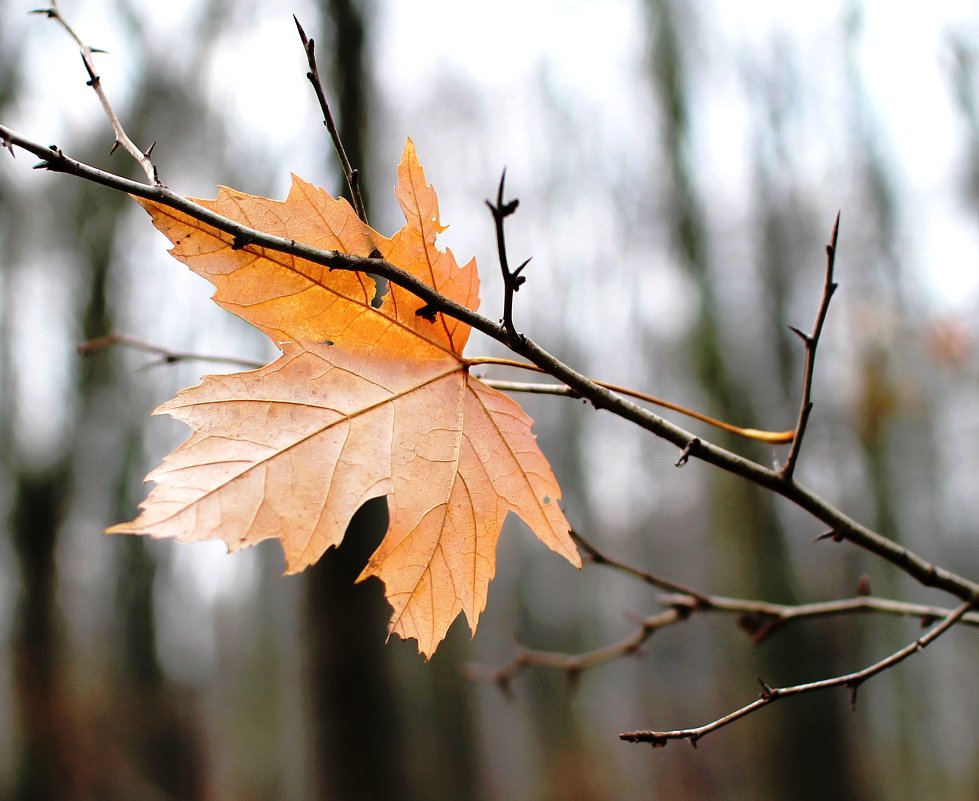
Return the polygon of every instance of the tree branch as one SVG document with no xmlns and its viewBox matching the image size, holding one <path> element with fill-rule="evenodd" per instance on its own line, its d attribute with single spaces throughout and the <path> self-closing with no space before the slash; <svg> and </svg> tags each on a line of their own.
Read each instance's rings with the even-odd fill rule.
<svg viewBox="0 0 979 801">
<path fill-rule="evenodd" d="M 587 558 L 596 565 L 604 565 L 633 577 L 648 585 L 673 593 L 688 599 L 684 606 L 701 608 L 711 606 L 710 596 L 699 592 L 687 586 L 655 575 L 624 563 L 607 556 L 585 538 L 578 531 L 572 531 L 571 536 L 584 551 Z"/>
<path fill-rule="evenodd" d="M 517 199 L 504 202 L 503 197 L 506 172 L 504 168 L 499 184 L 497 196 L 495 204 L 487 199 L 485 202 L 493 217 L 497 243 L 499 262 L 504 284 L 504 310 L 501 322 L 505 330 L 514 338 L 520 338 L 513 323 L 513 297 L 527 278 L 520 274 L 531 259 L 525 260 L 515 271 L 510 269 L 508 260 L 504 230 L 504 223 L 506 218 L 514 213 L 519 204 Z"/>
<path fill-rule="evenodd" d="M 121 334 L 112 333 L 79 344 L 75 347 L 78 353 L 84 355 L 93 354 L 111 347 L 120 346 L 158 355 L 160 359 L 145 366 L 149 367 L 160 364 L 172 364 L 188 361 L 203 361 L 253 369 L 263 367 L 264 363 L 246 359 L 176 351 L 152 344 L 136 338 Z"/>
<path fill-rule="evenodd" d="M 492 683 L 508 692 L 513 679 L 526 668 L 537 667 L 565 671 L 571 680 L 583 671 L 632 654 L 657 630 L 687 620 L 694 614 L 705 613 L 737 614 L 739 626 L 750 638 L 753 645 L 758 646 L 786 625 L 804 620 L 870 613 L 919 618 L 923 627 L 952 615 L 955 610 L 862 595 L 839 600 L 791 605 L 705 594 L 647 572 L 607 556 L 577 532 L 571 534 L 591 563 L 608 567 L 654 587 L 671 590 L 666 594 L 659 594 L 655 601 L 666 610 L 655 615 L 638 617 L 638 627 L 626 637 L 614 643 L 579 654 L 570 654 L 536 650 L 517 643 L 512 658 L 499 665 L 470 664 L 465 671 L 473 681 Z M 960 617 L 961 624 L 979 627 L 979 612 L 967 612 Z"/>
<path fill-rule="evenodd" d="M 32 153 L 42 160 L 35 168 L 69 174 L 173 208 L 226 234 L 229 243 L 243 243 L 242 248 L 257 253 L 262 248 L 290 255 L 333 269 L 370 273 L 381 276 L 416 295 L 433 309 L 470 325 L 534 364 L 596 407 L 610 412 L 685 450 L 696 439 L 698 444 L 689 455 L 744 478 L 793 502 L 832 529 L 835 539 L 846 540 L 873 553 L 900 568 L 925 586 L 941 589 L 971 603 L 979 598 L 979 584 L 933 564 L 854 520 L 796 481 L 786 481 L 781 473 L 693 435 L 635 403 L 603 387 L 544 350 L 537 343 L 445 297 L 415 277 L 384 259 L 361 257 L 335 251 L 321 250 L 294 240 L 273 236 L 222 216 L 159 185 L 147 185 L 98 169 L 69 157 L 57 146 L 45 147 L 0 124 L 0 140 L 7 146 L 12 145 Z"/>
<path fill-rule="evenodd" d="M 496 684 L 501 690 L 509 691 L 512 680 L 527 667 L 540 667 L 563 671 L 572 682 L 582 672 L 638 651 L 641 645 L 656 631 L 686 619 L 690 611 L 677 607 L 652 616 L 640 618 L 640 624 L 637 629 L 620 641 L 580 654 L 569 654 L 528 649 L 517 642 L 513 657 L 507 662 L 498 666 L 470 664 L 465 667 L 466 674 L 472 681 Z"/>
<path fill-rule="evenodd" d="M 148 179 L 154 185 L 161 185 L 157 170 L 150 157 L 155 146 L 155 142 L 144 152 L 139 149 L 126 133 L 105 92 L 95 66 L 93 52 L 104 52 L 86 45 L 64 18 L 59 9 L 56 0 L 52 0 L 48 9 L 36 9 L 30 13 L 44 15 L 56 21 L 71 37 L 79 48 L 83 61 L 89 76 L 87 84 L 93 88 L 113 129 L 115 138 L 110 155 L 121 145 L 142 168 Z"/>
<path fill-rule="evenodd" d="M 315 56 L 315 43 L 313 39 L 308 38 L 297 17 L 292 15 L 305 51 L 309 68 L 307 78 L 313 87 L 324 118 L 324 124 L 329 133 L 341 165 L 355 211 L 361 220 L 367 224 L 367 216 L 360 185 L 360 171 L 351 165 L 331 111 L 320 76 Z"/>
<path fill-rule="evenodd" d="M 789 326 L 791 330 L 801 338 L 804 344 L 806 354 L 803 381 L 801 404 L 791 448 L 781 471 L 782 478 L 787 481 L 792 480 L 813 405 L 811 399 L 816 353 L 819 342 L 832 298 L 838 286 L 834 281 L 834 270 L 839 228 L 840 214 L 837 213 L 831 235 L 830 242 L 826 247 L 826 268 L 822 295 L 812 332 L 807 335 L 797 328 Z"/>
<path fill-rule="evenodd" d="M 924 635 L 887 657 L 861 670 L 827 679 L 780 688 L 773 688 L 761 681 L 762 693 L 758 699 L 711 722 L 698 727 L 665 731 L 640 730 L 620 734 L 620 739 L 631 742 L 644 742 L 656 747 L 664 747 L 670 740 L 687 739 L 695 746 L 702 737 L 750 714 L 780 699 L 836 687 L 847 687 L 851 693 L 851 706 L 855 708 L 857 690 L 865 681 L 893 667 L 924 648 L 956 624 L 971 609 L 972 603 L 966 602 L 953 610 Z"/>
</svg>

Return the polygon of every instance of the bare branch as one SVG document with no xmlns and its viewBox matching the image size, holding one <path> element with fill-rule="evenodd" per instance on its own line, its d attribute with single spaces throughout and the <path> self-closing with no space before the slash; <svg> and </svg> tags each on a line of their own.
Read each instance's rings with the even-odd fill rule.
<svg viewBox="0 0 979 801">
<path fill-rule="evenodd" d="M 589 561 L 627 575 L 651 586 L 667 590 L 670 594 L 659 594 L 656 599 L 658 604 L 665 607 L 687 606 L 692 612 L 738 613 L 781 623 L 810 618 L 825 617 L 864 612 L 875 612 L 898 616 L 921 618 L 925 626 L 951 613 L 947 608 L 903 602 L 861 594 L 848 599 L 792 605 L 780 604 L 702 593 L 674 582 L 657 577 L 641 569 L 608 556 L 574 530 L 572 536 L 585 552 Z M 979 611 L 966 613 L 961 620 L 963 624 L 979 626 Z M 756 627 L 746 625 L 742 619 L 742 627 L 752 633 L 754 642 L 760 642 Z M 770 628 L 765 635 L 772 633 Z"/>
<path fill-rule="evenodd" d="M 150 157 L 155 146 L 155 142 L 144 152 L 132 141 L 125 131 L 106 94 L 95 66 L 93 52 L 106 52 L 90 48 L 78 35 L 65 19 L 58 8 L 57 0 L 51 0 L 50 8 L 34 10 L 32 13 L 45 15 L 54 20 L 69 34 L 79 48 L 89 79 L 86 84 L 93 88 L 113 129 L 115 140 L 110 152 L 110 156 L 121 145 L 141 167 L 150 183 L 157 186 L 161 185 L 158 172 Z"/>
<path fill-rule="evenodd" d="M 515 199 L 510 201 L 503 201 L 506 172 L 504 168 L 499 184 L 495 204 L 489 200 L 484 201 L 492 214 L 494 221 L 500 267 L 504 283 L 504 310 L 501 322 L 505 330 L 514 338 L 520 338 L 513 323 L 513 296 L 525 281 L 526 277 L 520 274 L 530 261 L 525 261 L 515 270 L 511 270 L 508 261 L 504 228 L 505 219 L 516 211 L 519 201 Z"/>
<path fill-rule="evenodd" d="M 653 616 L 640 618 L 638 627 L 622 640 L 581 654 L 569 654 L 536 650 L 516 644 L 514 655 L 509 661 L 498 666 L 472 664 L 466 665 L 466 674 L 472 681 L 492 683 L 507 691 L 513 678 L 529 666 L 564 671 L 571 680 L 584 671 L 637 652 L 642 644 L 657 630 L 687 619 L 690 612 L 678 606 Z"/>
<path fill-rule="evenodd" d="M 839 600 L 793 605 L 778 604 L 746 599 L 704 594 L 684 587 L 680 591 L 657 595 L 656 602 L 667 609 L 656 615 L 637 618 L 639 626 L 622 640 L 581 654 L 570 654 L 536 650 L 516 643 L 512 658 L 499 665 L 470 664 L 465 671 L 473 681 L 493 683 L 508 691 L 513 679 L 526 668 L 535 667 L 564 671 L 571 677 L 589 669 L 632 654 L 657 630 L 688 619 L 695 614 L 706 613 L 737 614 L 739 626 L 750 638 L 753 645 L 758 646 L 786 625 L 805 620 L 871 613 L 918 618 L 925 627 L 954 613 L 947 608 L 908 603 L 862 595 Z M 657 588 L 670 588 L 683 586 L 609 557 L 575 531 L 572 536 L 585 552 L 586 559 L 597 565 L 603 565 Z M 979 628 L 979 612 L 966 612 L 958 621 L 963 624 Z"/>
<path fill-rule="evenodd" d="M 648 410 L 602 386 L 545 351 L 539 344 L 449 299 L 409 273 L 383 259 L 359 257 L 336 251 L 321 250 L 297 241 L 270 235 L 222 216 L 159 185 L 150 186 L 98 169 L 69 157 L 57 146 L 45 147 L 0 124 L 0 139 L 42 158 L 37 168 L 69 174 L 176 209 L 226 234 L 227 240 L 253 252 L 266 249 L 287 254 L 334 269 L 370 273 L 387 279 L 423 300 L 432 309 L 466 323 L 533 363 L 596 407 L 610 412 L 683 449 L 699 440 L 691 456 L 752 482 L 789 500 L 829 527 L 840 540 L 846 540 L 890 562 L 926 586 L 938 588 L 966 601 L 979 598 L 979 583 L 934 564 L 863 525 L 795 481 L 786 481 L 780 473 L 696 436 Z"/>
<path fill-rule="evenodd" d="M 639 648 L 655 631 L 686 620 L 697 613 L 720 613 L 737 614 L 739 627 L 748 634 L 753 645 L 758 646 L 787 624 L 806 620 L 866 613 L 880 613 L 897 616 L 919 618 L 924 626 L 947 617 L 955 611 L 945 608 L 894 601 L 888 599 L 862 596 L 832 601 L 793 605 L 784 605 L 723 596 L 675 594 L 658 596 L 657 602 L 668 609 L 655 615 L 638 617 L 639 626 L 623 639 L 590 651 L 574 654 L 535 650 L 518 643 L 510 660 L 498 665 L 470 664 L 466 666 L 466 675 L 473 681 L 497 684 L 507 690 L 514 677 L 527 668 L 536 667 L 576 674 L 637 652 Z M 979 628 L 979 612 L 968 612 L 958 621 L 963 625 Z M 614 567 L 623 567 L 613 562 L 605 562 Z M 631 572 L 632 568 L 624 567 L 625 572 Z"/>
<path fill-rule="evenodd" d="M 657 747 L 664 747 L 671 740 L 686 739 L 695 745 L 702 737 L 750 714 L 782 698 L 814 692 L 835 687 L 845 687 L 851 691 L 851 703 L 855 703 L 855 692 L 865 681 L 893 667 L 924 648 L 956 624 L 972 607 L 972 602 L 967 602 L 954 609 L 924 635 L 885 658 L 861 670 L 827 679 L 780 688 L 772 688 L 761 681 L 763 689 L 759 698 L 748 704 L 707 724 L 697 727 L 664 731 L 641 730 L 620 734 L 620 739 L 631 742 L 645 742 Z"/>
<path fill-rule="evenodd" d="M 806 356 L 804 371 L 801 404 L 791 448 L 781 471 L 782 478 L 787 481 L 792 480 L 804 436 L 812 409 L 812 387 L 817 349 L 832 298 L 838 286 L 834 281 L 834 269 L 839 229 L 840 213 L 835 218 L 830 241 L 826 248 L 826 268 L 822 295 L 812 331 L 808 336 L 796 328 L 790 327 L 803 341 Z"/>
<path fill-rule="evenodd" d="M 363 222 L 367 223 L 367 216 L 360 185 L 360 171 L 351 165 L 332 114 L 320 76 L 315 54 L 315 41 L 309 38 L 294 14 L 294 20 L 305 51 L 309 68 L 307 78 L 313 87 L 324 118 L 324 124 L 329 133 L 338 157 L 350 193 L 353 206 L 358 216 Z"/>
<path fill-rule="evenodd" d="M 682 584 L 657 576 L 614 559 L 606 555 L 586 539 L 578 532 L 573 530 L 570 535 L 584 551 L 588 559 L 596 565 L 603 565 L 636 578 L 646 584 L 668 592 L 674 593 L 687 599 L 685 606 L 699 608 L 712 605 L 708 596 Z"/>
<path fill-rule="evenodd" d="M 92 354 L 107 348 L 119 346 L 154 354 L 160 357 L 156 362 L 152 362 L 148 366 L 160 364 L 173 364 L 186 361 L 203 361 L 253 369 L 261 368 L 265 363 L 234 357 L 230 357 L 175 351 L 122 334 L 109 334 L 79 344 L 76 349 L 78 353 L 85 355 Z"/>
</svg>

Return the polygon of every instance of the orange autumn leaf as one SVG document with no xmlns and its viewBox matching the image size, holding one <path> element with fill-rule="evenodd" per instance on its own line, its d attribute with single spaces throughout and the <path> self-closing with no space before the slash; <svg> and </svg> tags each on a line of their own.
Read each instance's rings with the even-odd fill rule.
<svg viewBox="0 0 979 801">
<path fill-rule="evenodd" d="M 189 424 L 193 434 L 147 477 L 156 483 L 136 520 L 108 530 L 186 541 L 222 539 L 232 552 L 273 537 L 282 542 L 289 574 L 304 569 L 341 541 L 351 517 L 367 499 L 387 496 L 390 527 L 359 578 L 380 577 L 393 610 L 389 631 L 418 641 L 419 651 L 430 657 L 461 610 L 474 633 L 495 571 L 496 544 L 505 516 L 513 510 L 547 546 L 580 567 L 580 560 L 559 504 L 560 489 L 531 431 L 532 423 L 516 402 L 470 375 L 461 358 L 470 326 L 438 312 L 433 323 L 416 313 L 424 303 L 394 284 L 374 308 L 375 281 L 365 274 L 336 270 L 255 246 L 233 250 L 231 237 L 171 208 L 141 200 L 156 226 L 173 242 L 172 255 L 215 285 L 214 301 L 264 331 L 283 352 L 273 363 L 251 372 L 209 377 L 157 409 Z M 441 230 L 436 193 L 428 184 L 409 139 L 399 168 L 396 195 L 408 222 L 393 238 L 383 237 L 360 220 L 348 204 L 295 177 L 287 200 L 280 202 L 220 188 L 215 201 L 196 201 L 210 210 L 261 231 L 324 248 L 367 257 L 373 250 L 452 300 L 474 310 L 478 304 L 478 276 L 474 260 L 459 268 L 451 251 L 440 251 L 434 243 Z"/>
</svg>

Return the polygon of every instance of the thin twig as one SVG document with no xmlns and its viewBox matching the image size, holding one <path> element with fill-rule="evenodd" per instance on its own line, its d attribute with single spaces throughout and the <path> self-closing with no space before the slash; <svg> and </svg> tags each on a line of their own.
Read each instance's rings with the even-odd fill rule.
<svg viewBox="0 0 979 801">
<path fill-rule="evenodd" d="M 806 354 L 801 402 L 792 445 L 780 472 L 782 478 L 786 481 L 792 480 L 804 436 L 812 409 L 812 387 L 817 349 L 832 298 L 838 286 L 833 279 L 839 229 L 840 216 L 838 212 L 833 227 L 830 242 L 826 247 L 826 267 L 822 295 L 812 331 L 809 335 L 794 327 L 789 327 L 803 342 Z"/>
<path fill-rule="evenodd" d="M 95 67 L 93 53 L 105 51 L 89 48 L 65 19 L 61 13 L 56 0 L 51 0 L 51 6 L 45 9 L 35 9 L 31 13 L 43 15 L 56 21 L 72 38 L 79 49 L 89 77 L 87 84 L 93 88 L 113 129 L 115 140 L 110 152 L 110 156 L 120 145 L 139 163 L 149 181 L 156 186 L 161 185 L 158 171 L 150 157 L 155 143 L 144 152 L 131 140 L 114 110 L 102 86 L 101 79 Z"/>
<path fill-rule="evenodd" d="M 638 627 L 623 639 L 587 652 L 576 654 L 536 650 L 516 643 L 513 656 L 507 661 L 497 665 L 477 664 L 466 665 L 466 674 L 473 681 L 496 684 L 507 689 L 514 678 L 525 669 L 533 667 L 562 671 L 575 674 L 633 654 L 655 631 L 686 620 L 696 613 L 716 613 L 737 614 L 739 627 L 750 637 L 752 645 L 758 646 L 788 624 L 813 619 L 870 613 L 919 618 L 924 626 L 945 618 L 954 611 L 946 608 L 906 603 L 867 596 L 858 596 L 841 600 L 794 605 L 783 605 L 722 596 L 659 595 L 656 603 L 669 608 L 655 615 L 638 617 Z M 979 628 L 979 612 L 969 612 L 961 617 L 960 624 Z"/>
<path fill-rule="evenodd" d="M 526 668 L 534 667 L 565 671 L 571 678 L 586 670 L 634 653 L 655 631 L 685 620 L 697 613 L 734 614 L 738 616 L 738 625 L 750 638 L 753 645 L 758 646 L 787 625 L 812 619 L 874 613 L 916 618 L 925 626 L 949 616 L 954 610 L 863 595 L 838 600 L 791 605 L 701 593 L 677 583 L 654 575 L 606 555 L 577 532 L 571 531 L 572 536 L 593 564 L 602 565 L 652 586 L 670 591 L 656 596 L 656 603 L 667 608 L 663 613 L 638 618 L 639 625 L 631 634 L 616 642 L 578 655 L 536 650 L 517 643 L 512 658 L 498 665 L 472 664 L 465 669 L 471 680 L 495 684 L 508 691 L 513 679 Z M 979 612 L 967 612 L 959 619 L 962 624 L 979 628 Z"/>
<path fill-rule="evenodd" d="M 343 144 L 329 105 L 316 61 L 314 40 L 308 37 L 295 15 L 292 15 L 303 45 L 309 68 L 307 78 L 313 87 L 324 118 L 324 124 L 329 133 L 341 165 L 355 211 L 362 222 L 367 223 L 367 216 L 360 185 L 360 174 L 358 169 L 352 167 Z"/>
<path fill-rule="evenodd" d="M 664 747 L 671 740 L 686 739 L 695 745 L 702 737 L 752 713 L 782 698 L 838 687 L 845 687 L 851 691 L 851 706 L 855 706 L 856 692 L 860 685 L 872 677 L 893 667 L 924 648 L 956 624 L 972 607 L 972 602 L 967 602 L 954 609 L 924 635 L 885 658 L 861 670 L 827 679 L 780 688 L 772 688 L 761 681 L 763 689 L 759 698 L 748 704 L 707 724 L 697 727 L 664 731 L 640 730 L 620 734 L 620 739 L 631 742 L 645 742 L 657 747 Z"/>
<path fill-rule="evenodd" d="M 604 409 L 684 450 L 695 438 L 700 440 L 693 457 L 743 478 L 790 501 L 836 532 L 833 536 L 859 546 L 898 567 L 923 585 L 940 589 L 970 602 L 979 596 L 979 583 L 934 564 L 863 525 L 794 480 L 786 482 L 781 473 L 700 438 L 643 407 L 599 385 L 543 349 L 537 343 L 440 294 L 417 277 L 381 258 L 366 258 L 336 251 L 322 250 L 294 240 L 268 234 L 218 214 L 161 186 L 150 186 L 98 169 L 67 156 L 58 146 L 45 146 L 26 138 L 0 124 L 0 140 L 37 155 L 42 160 L 35 168 L 69 174 L 175 209 L 223 234 L 228 242 L 245 242 L 244 249 L 267 256 L 269 252 L 278 252 L 333 269 L 375 274 L 387 279 L 421 299 L 434 310 L 472 326 L 534 364 L 590 402 L 597 409 Z"/>
<path fill-rule="evenodd" d="M 688 599 L 688 604 L 701 607 L 710 605 L 710 597 L 680 583 L 660 577 L 607 556 L 578 532 L 572 529 L 571 536 L 584 551 L 591 562 L 597 565 L 604 565 L 633 577 L 649 585 L 671 593 L 675 593 Z"/>
<path fill-rule="evenodd" d="M 874 612 L 907 617 L 917 617 L 927 624 L 947 616 L 951 610 L 941 607 L 911 603 L 860 594 L 853 597 L 839 600 L 792 605 L 774 603 L 702 593 L 680 584 L 660 578 L 606 554 L 576 531 L 572 531 L 571 536 L 584 551 L 589 561 L 631 577 L 672 594 L 659 594 L 655 602 L 664 607 L 684 606 L 693 611 L 735 613 L 781 624 L 798 620 L 863 612 Z M 771 629 L 760 636 L 758 627 L 743 619 L 740 623 L 756 643 L 769 634 Z M 966 613 L 961 623 L 979 627 L 979 611 Z"/>
<path fill-rule="evenodd" d="M 95 353 L 107 348 L 119 346 L 154 354 L 160 357 L 158 361 L 150 364 L 172 364 L 188 361 L 203 361 L 253 369 L 261 368 L 265 363 L 248 359 L 175 351 L 126 335 L 113 333 L 78 344 L 76 348 L 77 352 L 84 355 Z"/>
<path fill-rule="evenodd" d="M 519 204 L 517 199 L 503 202 L 506 172 L 504 168 L 499 184 L 496 202 L 485 201 L 493 216 L 498 250 L 499 262 L 504 284 L 504 310 L 501 322 L 505 330 L 515 339 L 520 339 L 513 322 L 513 296 L 527 279 L 521 273 L 530 261 L 526 260 L 515 270 L 511 270 L 509 266 L 504 229 L 505 219 L 516 211 Z"/>
<path fill-rule="evenodd" d="M 643 643 L 656 631 L 686 619 L 690 613 L 682 608 L 667 609 L 656 615 L 640 618 L 640 625 L 631 633 L 617 642 L 580 654 L 571 654 L 531 649 L 515 643 L 513 658 L 498 666 L 471 663 L 465 666 L 466 676 L 475 682 L 492 683 L 507 691 L 511 682 L 521 672 L 529 666 L 564 671 L 570 679 L 576 678 L 580 673 L 637 652 Z"/>
<path fill-rule="evenodd" d="M 78 345 L 79 353 L 90 353 L 111 346 L 124 346 L 160 355 L 162 363 L 172 364 L 181 361 L 206 361 L 250 368 L 262 367 L 262 363 L 242 358 L 183 352 L 178 352 L 122 334 L 110 334 Z M 707 417 L 678 405 L 623 387 L 596 380 L 598 385 L 610 388 L 617 392 L 677 411 L 749 438 L 757 439 L 778 436 L 775 432 L 759 432 L 753 429 L 741 429 Z M 502 381 L 483 378 L 483 383 L 503 391 L 558 395 L 576 398 L 577 394 L 567 386 L 547 384 Z M 492 357 L 475 357 L 464 360 L 470 365 L 487 364 L 502 364 L 543 372 L 540 368 L 533 365 Z M 763 441 L 775 441 L 770 438 Z"/>
<path fill-rule="evenodd" d="M 717 428 L 742 437 L 771 444 L 784 444 L 792 441 L 795 431 L 785 431 L 779 432 L 740 427 L 711 417 L 704 414 L 664 399 L 626 387 L 592 378 L 595 384 L 619 394 L 634 398 L 684 415 Z M 463 360 L 468 366 L 485 365 L 495 365 L 512 367 L 546 374 L 547 371 L 535 365 L 499 357 L 471 357 Z M 534 392 L 541 394 L 566 394 L 549 388 L 548 385 L 530 384 L 517 391 Z"/>
</svg>

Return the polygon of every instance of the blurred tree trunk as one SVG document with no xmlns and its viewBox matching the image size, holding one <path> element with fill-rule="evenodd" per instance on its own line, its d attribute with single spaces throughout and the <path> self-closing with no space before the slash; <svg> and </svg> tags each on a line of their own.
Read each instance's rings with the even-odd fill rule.
<svg viewBox="0 0 979 801">
<path fill-rule="evenodd" d="M 75 778 L 69 755 L 73 714 L 59 678 L 59 652 L 55 598 L 54 550 L 64 507 L 63 490 L 67 482 L 68 471 L 63 460 L 41 471 L 15 468 L 12 481 L 15 500 L 10 522 L 10 532 L 19 564 L 20 584 L 11 649 L 13 660 L 13 692 L 20 735 L 12 798 L 16 801 L 45 801 L 71 797 L 75 790 Z"/>
<path fill-rule="evenodd" d="M 690 162 L 692 124 L 687 94 L 686 50 L 681 31 L 684 23 L 691 23 L 688 6 L 675 0 L 648 0 L 652 42 L 653 85 L 663 124 L 663 150 L 668 163 L 671 193 L 669 226 L 678 257 L 697 287 L 700 297 L 700 309 L 691 338 L 689 355 L 695 377 L 717 416 L 750 426 L 755 419 L 747 384 L 729 369 L 724 349 L 723 315 L 711 269 L 705 219 L 695 188 L 695 165 Z M 738 591 L 751 596 L 788 603 L 798 602 L 793 572 L 771 494 L 728 474 L 712 471 L 709 478 L 710 522 L 721 563 L 737 574 Z M 771 751 L 764 757 L 769 770 L 757 775 L 767 786 L 755 786 L 753 798 L 847 799 L 849 769 L 838 705 L 822 702 L 814 704 L 799 704 L 770 717 L 765 727 Z M 787 630 L 765 644 L 757 656 L 759 675 L 770 682 L 801 681 L 832 673 L 832 661 L 820 656 L 803 632 Z M 718 441 L 763 461 L 765 457 L 742 442 L 719 436 Z M 739 797 L 745 789 L 729 784 L 731 797 Z M 778 391 L 779 379 L 775 374 L 770 380 L 774 391 Z"/>
<path fill-rule="evenodd" d="M 402 674 L 394 674 L 392 654 L 383 637 L 391 613 L 378 581 L 353 584 L 387 529 L 386 501 L 379 499 L 366 504 L 352 520 L 340 549 L 328 552 L 309 572 L 306 610 L 313 703 L 314 747 L 321 793 L 334 799 L 443 799 L 449 801 L 472 796 L 474 769 L 471 730 L 457 648 L 438 655 L 438 679 L 413 673 L 433 670 L 435 665 L 402 665 Z M 352 167 L 361 170 L 361 189 L 369 212 L 367 173 L 372 169 L 368 124 L 373 88 L 368 72 L 369 8 L 352 0 L 327 0 L 322 4 L 321 19 L 333 28 L 332 47 L 317 47 L 321 60 L 329 52 L 331 79 L 326 89 Z M 440 760 L 437 769 L 420 769 L 409 764 L 430 753 Z M 332 167 L 337 163 L 324 131 L 322 147 Z M 417 698 L 408 690 L 414 685 L 428 686 Z M 415 724 L 409 734 L 405 720 L 410 716 Z M 419 708 L 433 711 L 427 716 L 416 714 Z"/>
<path fill-rule="evenodd" d="M 389 611 L 378 582 L 354 583 L 387 528 L 387 513 L 384 499 L 368 502 L 352 519 L 341 545 L 309 570 L 306 610 L 311 677 L 315 759 L 321 796 L 345 801 L 418 797 L 409 783 L 405 764 L 406 732 L 397 707 L 397 686 L 389 670 L 384 637 Z M 317 48 L 321 60 L 332 55 L 327 92 L 351 166 L 362 171 L 369 166 L 367 117 L 372 89 L 366 67 L 367 20 L 358 5 L 350 0 L 327 0 L 321 6 L 322 27 L 333 26 L 332 46 Z M 331 167 L 338 164 L 324 128 L 321 147 Z M 360 188 L 368 205 L 366 180 Z M 338 187 L 347 194 L 342 178 Z"/>
<path fill-rule="evenodd" d="M 67 713 L 64 693 L 57 675 L 58 651 L 54 548 L 64 509 L 63 492 L 68 476 L 68 464 L 63 457 L 38 468 L 23 463 L 13 429 L 17 413 L 18 378 L 13 374 L 12 316 L 16 301 L 12 295 L 15 279 L 14 265 L 20 260 L 21 244 L 15 234 L 25 222 L 24 211 L 0 182 L 0 333 L 0 469 L 13 499 L 3 521 L 4 535 L 10 538 L 17 564 L 16 604 L 10 641 L 13 719 L 19 735 L 14 741 L 15 752 L 10 797 L 16 801 L 39 801 L 67 797 L 72 784 L 67 745 L 71 715 Z M 16 99 L 20 80 L 18 49 L 5 47 L 0 50 L 0 109 L 4 109 Z M 5 19 L 0 14 L 0 41 L 4 41 L 2 27 Z"/>
<path fill-rule="evenodd" d="M 22 244 L 15 235 L 27 221 L 23 208 L 15 205 L 0 184 L 0 215 L 3 245 L 0 320 L 2 327 L 2 391 L 0 395 L 0 450 L 13 501 L 5 525 L 17 562 L 18 585 L 13 629 L 10 636 L 15 726 L 18 730 L 11 797 L 17 801 L 41 801 L 71 797 L 77 782 L 70 751 L 74 713 L 59 673 L 61 653 L 56 596 L 55 550 L 69 490 L 70 453 L 64 450 L 39 467 L 24 460 L 14 429 L 18 411 L 19 378 L 13 373 L 12 318 L 17 299 L 13 297 L 16 269 L 27 269 L 20 263 Z M 19 79 L 18 54 L 12 50 L 0 54 L 0 110 L 16 99 Z"/>
<path fill-rule="evenodd" d="M 85 520 L 87 536 L 99 536 L 91 521 L 112 522 L 130 514 L 136 459 L 141 447 L 142 416 L 135 422 L 131 402 L 135 391 L 129 375 L 118 370 L 119 354 L 105 352 L 79 359 L 70 366 L 63 407 L 73 411 L 57 451 L 43 468 L 27 466 L 13 448 L 13 403 L 30 404 L 10 371 L 9 354 L 5 354 L 0 440 L 11 466 L 13 505 L 9 526 L 20 572 L 17 623 L 11 639 L 19 750 L 13 778 L 14 799 L 173 797 L 193 801 L 204 793 L 196 707 L 166 676 L 158 660 L 154 610 L 156 563 L 145 542 L 137 538 L 117 538 L 112 616 L 102 629 L 111 636 L 87 652 L 71 650 L 59 631 L 57 553 L 60 529 L 71 520 Z M 132 205 L 127 197 L 84 182 L 63 179 L 49 223 L 52 232 L 64 232 L 73 269 L 70 313 L 77 323 L 66 330 L 81 342 L 114 331 L 111 307 L 118 277 L 118 251 L 124 214 Z M 168 137 L 174 152 L 179 150 L 181 119 L 171 112 L 161 121 L 156 109 L 170 107 L 173 95 L 186 96 L 179 77 L 144 69 L 132 92 L 136 106 L 119 110 L 135 142 Z M 112 140 L 107 122 L 89 143 L 76 143 L 71 149 L 84 160 L 101 164 Z M 16 208 L 8 217 L 25 253 L 34 246 L 21 241 L 31 227 L 15 222 L 22 211 Z M 120 7 L 135 42 L 142 39 L 138 16 Z M 23 270 L 43 270 L 46 260 L 30 263 L 22 256 L 3 260 Z M 6 328 L 17 298 L 6 296 L 0 314 Z M 100 668 L 94 675 L 79 676 L 85 664 Z M 132 172 L 134 165 L 121 161 L 115 168 Z M 57 281 L 56 275 L 38 275 L 39 280 Z M 101 113 L 93 96 L 92 115 Z"/>
</svg>

